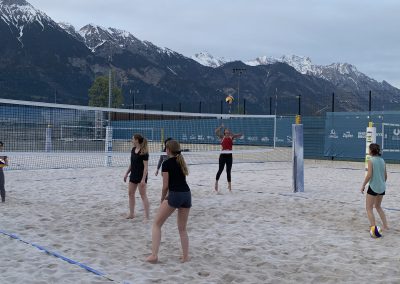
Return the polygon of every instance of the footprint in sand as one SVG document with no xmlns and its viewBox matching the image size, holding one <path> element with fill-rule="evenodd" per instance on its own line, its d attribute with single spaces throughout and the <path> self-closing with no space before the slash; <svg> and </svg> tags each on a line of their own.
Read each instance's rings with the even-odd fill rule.
<svg viewBox="0 0 400 284">
<path fill-rule="evenodd" d="M 207 277 L 211 274 L 209 272 L 205 271 L 202 271 L 198 272 L 198 275 L 203 277 Z"/>
</svg>

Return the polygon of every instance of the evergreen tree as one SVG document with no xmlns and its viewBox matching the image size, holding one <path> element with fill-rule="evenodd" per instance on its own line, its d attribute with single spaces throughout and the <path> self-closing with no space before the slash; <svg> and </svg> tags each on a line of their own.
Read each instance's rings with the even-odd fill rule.
<svg viewBox="0 0 400 284">
<path fill-rule="evenodd" d="M 93 84 L 89 90 L 89 106 L 104 107 L 108 107 L 109 87 L 109 80 L 107 76 L 98 76 L 93 83 Z M 124 99 L 123 98 L 121 89 L 112 85 L 112 98 L 111 107 L 116 108 L 120 108 L 123 103 Z"/>
</svg>

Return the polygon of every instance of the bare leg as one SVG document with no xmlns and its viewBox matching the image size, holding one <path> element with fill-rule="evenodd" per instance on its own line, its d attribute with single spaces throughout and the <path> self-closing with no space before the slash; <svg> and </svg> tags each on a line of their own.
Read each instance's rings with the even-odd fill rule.
<svg viewBox="0 0 400 284">
<path fill-rule="evenodd" d="M 383 195 L 380 195 L 376 197 L 375 203 L 375 207 L 381 219 L 383 224 L 383 228 L 384 230 L 388 230 L 389 229 L 387 221 L 386 216 L 381 206 L 382 198 L 383 200 Z"/>
<path fill-rule="evenodd" d="M 135 208 L 135 193 L 137 188 L 137 184 L 135 184 L 131 182 L 129 182 L 128 188 L 129 206 L 129 212 L 126 218 L 127 219 L 132 219 L 136 216 L 134 214 Z"/>
<path fill-rule="evenodd" d="M 232 191 L 231 182 L 228 182 L 228 189 L 230 193 Z"/>
<path fill-rule="evenodd" d="M 182 249 L 182 255 L 181 262 L 185 262 L 189 260 L 189 240 L 186 227 L 187 227 L 187 224 L 190 208 L 179 208 L 178 210 L 177 221 L 180 237 Z"/>
<path fill-rule="evenodd" d="M 215 183 L 215 191 L 218 192 L 218 180 L 216 180 Z"/>
<path fill-rule="evenodd" d="M 367 194 L 366 197 L 366 206 L 367 216 L 369 220 L 370 224 L 370 226 L 374 226 L 376 225 L 375 218 L 373 212 L 373 208 L 376 198 L 377 197 L 369 194 Z"/>
<path fill-rule="evenodd" d="M 152 253 L 151 255 L 147 257 L 146 261 L 152 263 L 157 263 L 158 261 L 158 253 L 161 240 L 161 228 L 164 223 L 167 219 L 175 210 L 175 208 L 169 206 L 167 200 L 164 200 L 160 206 L 159 210 L 153 224 L 152 229 Z"/>
<path fill-rule="evenodd" d="M 143 205 L 145 213 L 145 218 L 144 216 L 145 221 L 149 220 L 149 203 L 148 198 L 146 192 L 146 185 L 142 186 L 139 185 L 139 192 L 141 196 L 142 202 L 143 200 Z"/>
</svg>

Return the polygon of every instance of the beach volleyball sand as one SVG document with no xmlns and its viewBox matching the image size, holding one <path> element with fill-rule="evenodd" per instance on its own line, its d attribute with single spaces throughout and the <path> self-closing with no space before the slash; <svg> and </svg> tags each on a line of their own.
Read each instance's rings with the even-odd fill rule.
<svg viewBox="0 0 400 284">
<path fill-rule="evenodd" d="M 137 191 L 136 216 L 135 220 L 126 220 L 124 216 L 128 209 L 127 186 L 122 180 L 126 168 L 107 168 L 52 170 L 5 171 L 7 199 L 5 204 L 0 204 L 0 265 L 0 283 L 112 283 L 175 283 L 364 283 L 368 282 L 400 283 L 400 191 L 400 166 L 388 165 L 388 190 L 383 202 L 391 230 L 383 232 L 384 238 L 372 239 L 369 235 L 369 226 L 365 210 L 365 200 L 360 190 L 364 176 L 364 163 L 318 161 L 305 161 L 305 193 L 291 193 L 291 165 L 287 163 L 234 164 L 232 174 L 233 193 L 228 193 L 225 172 L 221 175 L 220 186 L 221 195 L 213 192 L 214 180 L 218 165 L 191 165 L 188 180 L 193 196 L 193 207 L 190 214 L 188 226 L 191 260 L 183 264 L 179 263 L 180 245 L 175 214 L 164 225 L 159 257 L 161 263 L 154 265 L 144 262 L 151 250 L 151 223 L 143 223 L 143 208 Z M 155 168 L 151 166 L 147 190 L 151 206 L 151 219 L 156 215 L 161 192 L 161 177 L 153 175 Z M 30 245 L 35 244 L 75 262 L 70 263 Z M 76 263 L 95 269 L 97 274 L 84 269 Z M 18 239 L 9 237 L 3 233 L 14 234 Z"/>
</svg>

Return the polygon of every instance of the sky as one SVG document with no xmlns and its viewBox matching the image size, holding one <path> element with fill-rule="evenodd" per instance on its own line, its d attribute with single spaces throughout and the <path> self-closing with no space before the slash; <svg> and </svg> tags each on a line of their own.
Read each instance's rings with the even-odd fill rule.
<svg viewBox="0 0 400 284">
<path fill-rule="evenodd" d="M 349 63 L 355 65 L 358 70 L 378 81 L 384 80 L 400 89 L 400 1 L 396 0 L 196 0 L 30 0 L 26 0 L 36 8 L 44 12 L 57 22 L 69 22 L 78 29 L 89 23 L 126 30 L 141 40 L 147 40 L 160 47 L 166 47 L 189 57 L 197 53 L 206 51 L 214 56 L 234 60 L 250 61 L 260 56 L 280 57 L 284 55 L 294 55 L 310 57 L 314 65 L 327 65 L 333 63 Z"/>
</svg>

